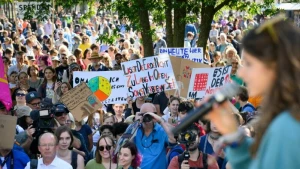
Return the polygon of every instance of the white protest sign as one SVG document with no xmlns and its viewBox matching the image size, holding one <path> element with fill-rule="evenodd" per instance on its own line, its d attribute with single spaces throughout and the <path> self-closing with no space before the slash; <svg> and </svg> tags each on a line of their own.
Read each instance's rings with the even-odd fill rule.
<svg viewBox="0 0 300 169">
<path fill-rule="evenodd" d="M 75 71 L 73 74 L 73 82 L 74 86 L 76 86 L 80 84 L 80 82 L 85 82 L 89 87 L 97 98 L 104 104 L 123 104 L 128 102 L 126 100 L 127 96 L 127 88 L 125 85 L 126 79 L 122 71 L 109 71 L 101 72 L 103 71 L 97 72 L 98 71 L 92 72 L 87 72 Z"/>
<path fill-rule="evenodd" d="M 167 90 L 177 89 L 177 86 L 170 59 L 168 55 L 161 55 L 159 56 L 148 57 L 140 59 L 121 63 L 123 74 L 126 78 L 126 86 L 128 89 L 128 95 L 132 97 L 136 97 L 143 96 L 149 94 L 161 92 Z"/>
<path fill-rule="evenodd" d="M 194 98 L 192 99 L 198 98 L 202 99 L 204 96 L 214 94 L 220 88 L 226 84 L 231 82 L 230 76 L 231 70 L 231 66 L 226 66 L 226 67 L 206 68 L 194 68 L 192 71 L 191 80 L 189 84 L 188 94 L 187 98 Z"/>
<path fill-rule="evenodd" d="M 20 2 L 16 1 L 15 3 L 17 12 L 17 16 L 22 19 L 23 19 L 25 13 L 28 7 L 32 7 L 33 8 L 35 12 L 40 10 L 40 4 L 43 2 L 32 1 L 28 2 L 30 1 L 26 2 Z M 49 5 L 51 5 L 50 0 L 49 2 L 45 2 Z M 50 17 L 50 14 L 49 15 Z"/>
<path fill-rule="evenodd" d="M 160 48 L 159 50 L 159 54 L 167 54 L 171 56 L 173 56 L 180 57 L 184 59 L 188 59 L 198 63 L 203 63 L 203 48 L 201 47 L 197 48 Z"/>
</svg>

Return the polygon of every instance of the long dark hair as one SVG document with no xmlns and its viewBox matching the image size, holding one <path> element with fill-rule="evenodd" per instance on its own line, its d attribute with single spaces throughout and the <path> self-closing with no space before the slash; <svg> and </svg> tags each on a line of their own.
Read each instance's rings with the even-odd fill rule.
<svg viewBox="0 0 300 169">
<path fill-rule="evenodd" d="M 27 116 L 23 116 L 17 119 L 17 124 L 23 128 L 25 131 L 29 126 L 26 122 L 26 120 Z"/>
<path fill-rule="evenodd" d="M 73 148 L 72 147 L 73 142 L 74 140 L 72 132 L 70 128 L 66 126 L 61 126 L 57 128 L 55 132 L 55 136 L 57 137 L 58 141 L 59 142 L 61 134 L 65 132 L 67 132 L 69 135 L 71 139 L 70 146 L 69 144 L 69 149 Z"/>
<path fill-rule="evenodd" d="M 299 88 L 300 81 L 299 77 L 300 71 L 300 50 L 299 46 L 300 42 L 300 32 L 298 28 L 290 22 L 282 20 L 275 22 L 270 21 L 260 27 L 250 31 L 248 33 L 244 38 L 242 43 L 246 52 L 262 62 L 268 67 L 274 70 L 275 74 L 277 75 L 269 92 L 263 99 L 262 107 L 262 111 L 256 131 L 257 131 L 256 138 L 251 148 L 252 156 L 255 156 L 263 137 L 271 122 L 281 113 L 285 110 L 289 110 L 291 115 L 300 121 L 299 108 L 300 110 L 300 86 Z"/>
</svg>

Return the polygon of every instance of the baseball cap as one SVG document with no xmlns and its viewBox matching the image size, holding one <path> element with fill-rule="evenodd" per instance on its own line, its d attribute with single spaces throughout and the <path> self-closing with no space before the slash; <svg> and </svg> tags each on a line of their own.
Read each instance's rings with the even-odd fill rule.
<svg viewBox="0 0 300 169">
<path fill-rule="evenodd" d="M 80 69 L 80 66 L 76 63 L 71 63 L 69 66 L 70 70 L 74 70 L 72 69 L 76 68 Z"/>
<path fill-rule="evenodd" d="M 26 94 L 26 102 L 29 103 L 33 100 L 38 98 L 41 99 L 41 98 L 37 92 L 35 91 L 33 91 Z"/>
<path fill-rule="evenodd" d="M 16 135 L 15 138 L 15 142 L 19 145 L 21 145 L 25 143 L 28 137 L 27 133 L 25 132 L 26 131 L 22 132 Z"/>
<path fill-rule="evenodd" d="M 16 113 L 19 119 L 20 118 L 24 116 L 30 116 L 30 112 L 33 110 L 29 107 L 27 106 L 21 106 L 17 108 Z"/>
</svg>

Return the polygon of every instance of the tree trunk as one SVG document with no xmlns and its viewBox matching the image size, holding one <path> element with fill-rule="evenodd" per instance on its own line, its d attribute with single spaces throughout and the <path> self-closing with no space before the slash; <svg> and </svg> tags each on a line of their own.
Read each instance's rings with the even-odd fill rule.
<svg viewBox="0 0 300 169">
<path fill-rule="evenodd" d="M 174 0 L 165 0 L 166 8 L 165 12 L 166 18 L 166 32 L 167 40 L 166 38 L 167 45 L 168 47 L 172 47 L 174 46 L 173 43 L 173 22 L 172 11 L 173 7 L 172 2 Z"/>
<path fill-rule="evenodd" d="M 204 52 L 205 52 L 208 38 L 209 38 L 209 33 L 211 29 L 211 24 L 215 13 L 214 6 L 207 6 L 203 4 L 201 10 L 201 18 L 200 31 L 199 38 L 197 44 L 198 47 L 203 47 Z"/>
<path fill-rule="evenodd" d="M 186 21 L 185 22 L 186 17 L 187 9 L 186 11 L 186 6 L 187 0 L 177 0 L 174 8 L 174 43 L 174 47 L 184 47 L 184 41 Z"/>
<path fill-rule="evenodd" d="M 137 0 L 137 3 L 140 8 L 138 12 L 139 19 L 141 28 L 142 40 L 144 48 L 144 57 L 146 57 L 153 56 L 154 54 L 153 44 L 152 37 L 151 29 L 149 21 L 149 16 L 147 7 L 144 5 L 148 2 L 145 2 L 145 0 Z"/>
</svg>

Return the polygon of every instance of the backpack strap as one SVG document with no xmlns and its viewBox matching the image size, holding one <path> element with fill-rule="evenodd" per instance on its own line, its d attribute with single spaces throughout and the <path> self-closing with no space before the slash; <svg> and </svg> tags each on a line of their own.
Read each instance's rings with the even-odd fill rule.
<svg viewBox="0 0 300 169">
<path fill-rule="evenodd" d="M 202 157 L 203 161 L 203 169 L 208 169 L 208 165 L 207 160 L 208 155 L 205 153 L 204 152 Z"/>
<path fill-rule="evenodd" d="M 37 159 L 31 159 L 30 162 L 30 169 L 37 169 L 38 161 Z"/>
<path fill-rule="evenodd" d="M 77 158 L 78 154 L 76 152 L 72 151 L 71 158 L 71 166 L 75 169 L 77 168 Z"/>
<path fill-rule="evenodd" d="M 178 155 L 178 159 L 179 169 L 181 169 L 181 165 L 184 159 L 184 158 L 183 154 L 179 154 L 181 155 Z"/>
</svg>

